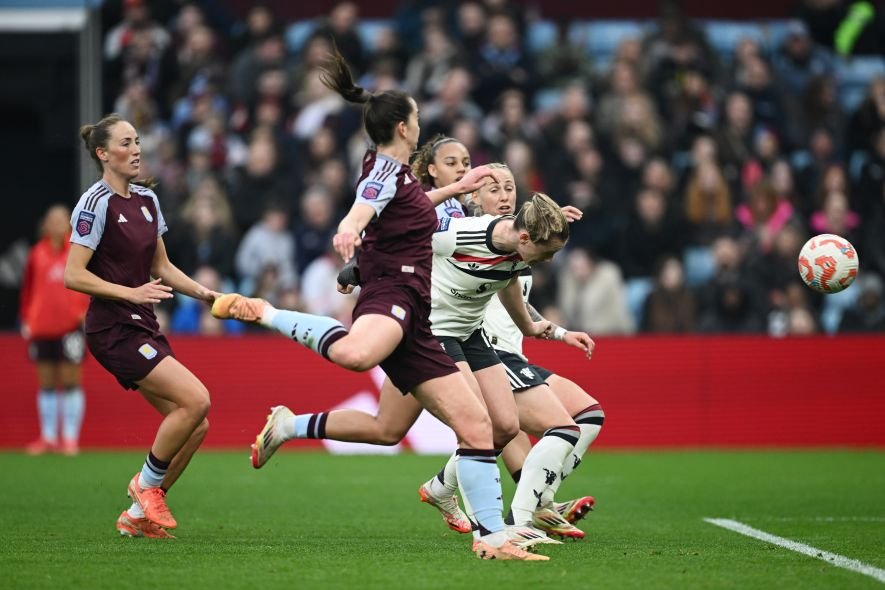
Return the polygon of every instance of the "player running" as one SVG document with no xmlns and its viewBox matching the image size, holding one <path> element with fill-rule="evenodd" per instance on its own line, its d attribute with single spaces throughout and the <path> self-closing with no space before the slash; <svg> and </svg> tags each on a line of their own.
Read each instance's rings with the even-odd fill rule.
<svg viewBox="0 0 885 590">
<path fill-rule="evenodd" d="M 400 390 L 411 393 L 427 409 L 455 431 L 460 445 L 456 467 L 461 487 L 484 531 L 480 540 L 474 543 L 473 550 L 481 559 L 547 560 L 545 556 L 533 555 L 513 545 L 506 534 L 502 514 L 501 490 L 489 415 L 429 330 L 430 297 L 431 239 L 438 224 L 433 207 L 407 163 L 420 135 L 417 104 L 408 94 L 392 90 L 373 94 L 354 84 L 350 69 L 337 50 L 324 68 L 323 82 L 350 102 L 364 104 L 364 121 L 367 133 L 377 148 L 366 153 L 354 203 L 333 239 L 333 246 L 346 262 L 352 257 L 357 246 L 361 246 L 361 273 L 364 285 L 353 312 L 354 323 L 349 331 L 332 318 L 272 308 L 266 301 L 230 294 L 220 297 L 212 307 L 215 317 L 252 321 L 275 329 L 340 366 L 362 372 L 379 364 Z M 325 434 L 326 416 L 295 417 L 285 408 L 277 405 L 253 447 L 253 466 L 261 467 L 287 437 Z M 430 196 L 441 201 L 453 195 L 469 192 L 481 185 L 480 179 L 490 175 L 489 169 L 477 169 L 457 183 Z"/>
<path fill-rule="evenodd" d="M 134 504 L 119 516 L 116 526 L 122 535 L 171 539 L 167 530 L 178 526 L 166 503 L 166 493 L 177 480 L 200 445 L 208 429 L 209 392 L 196 376 L 175 359 L 166 338 L 161 334 L 152 305 L 172 297 L 173 290 L 210 303 L 219 295 L 189 278 L 168 259 L 162 236 L 168 230 L 150 181 L 143 184 L 133 182 L 140 170 L 140 144 L 135 127 L 114 113 L 79 130 L 87 150 L 100 169 L 103 177 L 82 195 L 71 217 L 71 247 L 64 273 L 66 287 L 92 296 L 85 321 L 86 341 L 91 353 L 126 389 L 136 390 L 164 417 L 142 468 L 129 482 L 128 493 Z"/>
</svg>

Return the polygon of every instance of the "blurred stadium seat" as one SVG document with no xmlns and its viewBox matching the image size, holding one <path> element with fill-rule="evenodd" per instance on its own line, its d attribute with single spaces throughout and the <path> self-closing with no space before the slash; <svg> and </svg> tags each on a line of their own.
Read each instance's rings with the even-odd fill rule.
<svg viewBox="0 0 885 590">
<path fill-rule="evenodd" d="M 555 44 L 556 40 L 556 26 L 552 21 L 546 20 L 536 20 L 529 24 L 526 35 L 526 42 L 528 50 L 533 53 L 542 52 Z"/>
<path fill-rule="evenodd" d="M 840 104 L 847 112 L 856 109 L 865 97 L 867 88 L 873 78 L 885 76 L 885 58 L 877 56 L 859 56 L 846 59 L 837 59 L 836 64 L 836 79 L 838 86 Z"/>
</svg>

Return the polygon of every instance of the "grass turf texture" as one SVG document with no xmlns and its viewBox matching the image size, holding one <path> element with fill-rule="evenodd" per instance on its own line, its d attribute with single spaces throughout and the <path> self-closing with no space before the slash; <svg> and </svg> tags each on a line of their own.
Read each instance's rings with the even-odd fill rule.
<svg viewBox="0 0 885 590">
<path fill-rule="evenodd" d="M 245 453 L 200 452 L 168 498 L 179 523 L 176 541 L 121 538 L 114 528 L 115 519 L 127 505 L 126 484 L 143 459 L 142 453 L 88 453 L 75 458 L 0 453 L 3 484 L 0 488 L 0 588 L 143 588 L 155 581 L 165 587 L 226 589 L 231 588 L 569 588 L 883 588 L 874 579 L 710 525 L 702 517 L 732 518 L 765 531 L 885 569 L 885 454 L 878 452 L 719 452 L 591 453 L 582 467 L 562 486 L 561 499 L 589 493 L 597 497 L 597 509 L 579 524 L 588 534 L 584 541 L 540 549 L 552 559 L 546 563 L 480 562 L 470 551 L 470 538 L 447 530 L 435 510 L 418 502 L 417 487 L 444 464 L 442 457 L 347 457 L 308 453 L 282 453 L 261 471 L 252 471 Z M 505 498 L 511 498 L 513 485 L 505 480 Z"/>
</svg>

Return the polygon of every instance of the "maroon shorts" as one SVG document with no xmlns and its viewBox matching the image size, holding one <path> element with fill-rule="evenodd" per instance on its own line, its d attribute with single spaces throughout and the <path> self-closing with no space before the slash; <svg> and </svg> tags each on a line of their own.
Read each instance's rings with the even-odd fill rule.
<svg viewBox="0 0 885 590">
<path fill-rule="evenodd" d="M 86 347 L 83 329 L 76 329 L 59 338 L 45 339 L 34 339 L 29 343 L 28 352 L 31 360 L 37 362 L 66 362 L 76 364 L 82 364 Z"/>
<path fill-rule="evenodd" d="M 99 363 L 112 374 L 125 389 L 138 389 L 136 382 L 146 377 L 163 358 L 174 355 L 168 342 L 162 334 L 156 334 L 134 325 L 119 324 L 109 329 L 87 334 L 86 339 L 89 350 Z"/>
<path fill-rule="evenodd" d="M 404 394 L 412 392 L 416 386 L 431 379 L 459 372 L 459 370 L 449 356 L 445 353 L 436 337 L 431 333 L 429 320 L 430 304 L 426 302 L 410 287 L 378 281 L 363 287 L 353 312 L 354 321 L 362 315 L 375 314 L 391 317 L 399 322 L 403 330 L 403 338 L 393 353 L 380 363 L 381 367 L 397 388 Z"/>
</svg>

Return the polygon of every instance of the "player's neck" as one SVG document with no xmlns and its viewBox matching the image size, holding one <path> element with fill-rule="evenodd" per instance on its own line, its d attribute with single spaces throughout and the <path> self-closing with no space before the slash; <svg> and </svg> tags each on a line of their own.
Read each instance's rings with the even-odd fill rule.
<svg viewBox="0 0 885 590">
<path fill-rule="evenodd" d="M 377 147 L 377 153 L 380 154 L 404 164 L 408 163 L 410 155 L 410 151 L 407 146 L 397 143 Z"/>
<path fill-rule="evenodd" d="M 495 225 L 492 232 L 492 244 L 499 250 L 507 252 L 515 252 L 519 241 L 519 234 L 514 226 L 514 219 L 500 219 Z"/>
<path fill-rule="evenodd" d="M 114 193 L 125 198 L 130 198 L 129 185 L 129 178 L 119 176 L 108 171 L 106 171 L 102 178 L 105 183 L 114 191 Z"/>
</svg>

